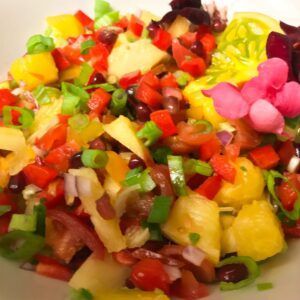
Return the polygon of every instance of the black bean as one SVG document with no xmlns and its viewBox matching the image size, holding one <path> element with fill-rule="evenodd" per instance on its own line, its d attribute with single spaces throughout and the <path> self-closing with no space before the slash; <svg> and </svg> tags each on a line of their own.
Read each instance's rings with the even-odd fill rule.
<svg viewBox="0 0 300 300">
<path fill-rule="evenodd" d="M 78 152 L 80 153 L 77 153 L 70 158 L 70 167 L 74 169 L 77 169 L 83 167 L 83 164 L 81 160 L 82 152 Z"/>
<path fill-rule="evenodd" d="M 107 45 L 113 45 L 116 41 L 118 37 L 118 35 L 114 30 L 104 29 L 99 32 L 98 37 L 99 42 L 100 42 Z"/>
<path fill-rule="evenodd" d="M 175 97 L 169 96 L 171 97 L 164 98 L 163 101 L 163 107 L 167 110 L 172 114 L 175 114 L 179 112 L 180 106 L 178 99 Z"/>
<path fill-rule="evenodd" d="M 140 167 L 142 167 L 144 170 L 146 167 L 145 162 L 139 157 L 137 155 L 133 154 L 131 157 L 129 162 L 128 165 L 130 169 L 134 169 Z"/>
<path fill-rule="evenodd" d="M 190 48 L 190 50 L 198 56 L 200 57 L 204 57 L 205 55 L 205 51 L 203 45 L 200 41 L 195 41 Z"/>
<path fill-rule="evenodd" d="M 97 84 L 101 84 L 106 82 L 105 78 L 102 73 L 97 73 L 93 75 L 89 83 L 90 84 L 92 85 Z"/>
<path fill-rule="evenodd" d="M 150 118 L 151 111 L 149 107 L 145 104 L 141 102 L 139 103 L 137 103 L 134 108 L 137 120 L 143 122 L 145 122 L 149 120 Z"/>
<path fill-rule="evenodd" d="M 26 181 L 23 173 L 21 172 L 16 175 L 12 176 L 11 176 L 9 181 L 8 188 L 12 193 L 19 193 L 24 189 L 26 185 Z"/>
<path fill-rule="evenodd" d="M 217 270 L 216 274 L 219 281 L 227 282 L 231 282 L 235 283 L 240 281 L 246 279 L 249 275 L 247 267 L 243 264 L 228 264 L 217 269 Z"/>
</svg>

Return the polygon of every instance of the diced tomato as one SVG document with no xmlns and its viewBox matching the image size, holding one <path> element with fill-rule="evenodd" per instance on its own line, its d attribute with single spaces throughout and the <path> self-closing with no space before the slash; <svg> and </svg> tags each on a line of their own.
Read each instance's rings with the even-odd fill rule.
<svg viewBox="0 0 300 300">
<path fill-rule="evenodd" d="M 117 22 L 114 24 L 114 26 L 119 27 L 125 30 L 127 29 L 129 22 L 127 18 L 128 17 L 124 17 L 122 18 Z"/>
<path fill-rule="evenodd" d="M 67 267 L 62 265 L 55 260 L 50 258 L 45 257 L 41 258 L 40 256 L 39 262 L 36 267 L 36 272 L 41 275 L 52 278 L 64 281 L 69 281 L 73 275 L 71 270 Z"/>
<path fill-rule="evenodd" d="M 160 89 L 160 81 L 158 77 L 151 71 L 149 71 L 143 76 L 140 82 L 140 84 L 145 83 L 152 88 L 156 90 Z"/>
<path fill-rule="evenodd" d="M 67 125 L 65 124 L 60 124 L 53 127 L 42 137 L 36 141 L 36 146 L 41 149 L 47 151 L 49 151 L 54 148 L 58 147 L 62 145 L 66 142 L 67 136 Z"/>
<path fill-rule="evenodd" d="M 61 172 L 65 172 L 68 169 L 69 165 L 69 159 L 75 154 L 80 151 L 80 148 L 76 142 L 72 141 L 70 141 L 61 146 L 54 149 L 50 151 L 44 160 L 45 164 L 50 165 L 56 169 Z"/>
<path fill-rule="evenodd" d="M 76 64 L 74 65 L 79 65 L 83 63 L 84 59 L 80 52 L 80 47 L 79 43 L 75 43 L 71 45 L 68 45 L 60 49 L 59 50 L 61 54 L 60 58 L 56 52 L 57 56 L 55 61 L 57 64 L 58 69 L 63 68 L 59 70 L 64 70 L 68 68 L 71 65 Z"/>
<path fill-rule="evenodd" d="M 188 32 L 186 33 L 179 38 L 181 43 L 187 48 L 189 49 L 193 44 L 196 40 L 196 37 L 197 33 L 195 32 Z"/>
<path fill-rule="evenodd" d="M 214 36 L 210 33 L 205 33 L 200 39 L 201 42 L 203 46 L 206 53 L 211 53 L 216 47 L 216 41 Z"/>
<path fill-rule="evenodd" d="M 172 50 L 173 56 L 178 66 L 181 67 L 181 64 L 185 61 L 190 60 L 197 57 L 194 53 L 182 45 L 180 43 L 178 39 L 174 39 L 172 43 Z"/>
<path fill-rule="evenodd" d="M 176 78 L 173 74 L 169 72 L 169 73 L 160 79 L 160 84 L 161 88 L 169 87 L 178 88 L 178 84 Z"/>
<path fill-rule="evenodd" d="M 288 182 L 282 182 L 281 185 L 276 188 L 277 193 L 280 200 L 281 201 L 284 208 L 289 211 L 292 211 L 294 207 L 294 205 L 298 197 L 298 194 L 294 187 Z"/>
<path fill-rule="evenodd" d="M 206 69 L 206 64 L 203 58 L 199 57 L 195 58 L 193 58 L 189 59 L 189 58 L 181 62 L 180 66 L 180 69 L 188 73 L 194 77 L 198 77 L 204 74 L 204 73 Z"/>
<path fill-rule="evenodd" d="M 106 48 L 104 44 L 98 43 L 98 44 L 91 48 L 89 52 L 91 59 L 92 66 L 94 67 L 96 71 L 100 73 L 106 71 L 108 67 L 108 60 L 109 52 L 107 48 Z"/>
<path fill-rule="evenodd" d="M 54 169 L 50 168 L 46 166 L 40 166 L 36 164 L 31 164 L 27 166 L 23 169 L 23 170 L 26 180 L 28 184 L 33 184 L 41 188 L 42 189 L 44 188 L 52 181 L 58 176 L 58 172 Z"/>
<path fill-rule="evenodd" d="M 75 13 L 75 16 L 82 25 L 87 28 L 92 29 L 93 29 L 94 21 L 88 16 L 83 12 L 80 10 Z"/>
<path fill-rule="evenodd" d="M 11 219 L 11 214 L 6 214 L 0 217 L 0 237 L 5 234 L 8 233 L 9 226 Z"/>
<path fill-rule="evenodd" d="M 14 95 L 13 95 L 9 89 L 0 89 L 0 115 L 2 115 L 2 111 L 4 106 L 13 106 L 18 100 L 18 98 Z"/>
<path fill-rule="evenodd" d="M 64 125 L 68 124 L 68 121 L 71 116 L 70 115 L 66 115 L 58 114 L 57 116 L 59 120 L 59 123 Z"/>
<path fill-rule="evenodd" d="M 213 200 L 217 193 L 218 193 L 222 186 L 222 180 L 221 176 L 217 176 L 214 176 L 207 178 L 205 182 L 198 187 L 195 191 L 196 192 L 205 197 L 211 200 Z"/>
<path fill-rule="evenodd" d="M 296 225 L 291 227 L 285 224 L 282 224 L 283 230 L 286 236 L 292 238 L 300 238 L 300 220 L 297 220 Z"/>
<path fill-rule="evenodd" d="M 165 138 L 176 134 L 177 133 L 177 129 L 176 125 L 175 125 L 170 113 L 168 110 L 158 110 L 156 111 L 151 113 L 150 115 L 150 119 L 161 129 L 163 133 L 162 137 Z"/>
<path fill-rule="evenodd" d="M 144 259 L 139 262 L 133 266 L 130 278 L 131 281 L 136 287 L 146 291 L 154 291 L 155 289 L 159 289 L 163 291 L 168 295 L 170 284 L 170 280 L 168 275 L 164 269 L 163 264 L 159 260 L 155 259 Z"/>
<path fill-rule="evenodd" d="M 160 27 L 157 31 L 156 29 L 155 35 L 152 41 L 153 44 L 158 48 L 164 51 L 165 51 L 171 46 L 172 42 L 172 37 L 170 33 L 161 28 Z"/>
<path fill-rule="evenodd" d="M 162 103 L 163 97 L 162 95 L 146 83 L 144 82 L 142 82 L 136 91 L 135 97 L 142 102 L 143 102 L 148 105 L 154 107 L 158 106 Z"/>
<path fill-rule="evenodd" d="M 51 52 L 57 68 L 58 68 L 59 71 L 62 71 L 67 69 L 71 66 L 71 62 L 67 59 L 59 48 L 56 48 Z"/>
<path fill-rule="evenodd" d="M 240 146 L 237 144 L 230 144 L 225 146 L 225 155 L 229 160 L 233 160 L 234 161 L 239 157 L 240 153 Z"/>
<path fill-rule="evenodd" d="M 259 167 L 263 169 L 270 169 L 276 167 L 279 162 L 280 158 L 279 156 L 271 145 L 265 145 L 267 146 L 260 147 L 250 151 L 249 156 L 253 163 Z"/>
<path fill-rule="evenodd" d="M 228 158 L 223 155 L 217 154 L 215 154 L 210 161 L 211 164 L 215 172 L 219 175 L 225 180 L 231 183 L 234 183 L 236 174 L 236 170 L 233 165 L 229 162 Z"/>
<path fill-rule="evenodd" d="M 132 266 L 138 262 L 138 260 L 132 256 L 131 252 L 129 250 L 125 249 L 118 252 L 113 253 L 112 255 L 115 261 L 122 265 L 128 266 Z"/>
<path fill-rule="evenodd" d="M 20 125 L 21 124 L 20 122 L 21 112 L 15 110 L 11 110 L 11 120 L 12 124 L 16 125 Z"/>
<path fill-rule="evenodd" d="M 141 72 L 139 69 L 138 71 L 132 72 L 128 74 L 126 74 L 119 80 L 119 84 L 123 89 L 127 89 L 128 87 L 132 85 L 137 84 L 141 77 Z"/>
<path fill-rule="evenodd" d="M 211 159 L 213 155 L 218 154 L 220 153 L 221 149 L 221 144 L 219 140 L 215 137 L 206 142 L 201 145 L 200 144 L 199 156 L 201 160 L 207 161 Z"/>
<path fill-rule="evenodd" d="M 144 27 L 144 22 L 134 15 L 131 15 L 131 17 L 128 26 L 128 30 L 135 34 L 136 36 L 140 37 L 142 34 Z"/>
<path fill-rule="evenodd" d="M 11 194 L 5 193 L 1 192 L 3 193 L 0 193 L 0 205 L 5 205 L 6 207 L 6 205 L 11 207 L 10 213 L 14 213 L 17 212 L 18 208 L 16 202 L 13 201 L 13 198 Z"/>
<path fill-rule="evenodd" d="M 93 92 L 89 101 L 88 102 L 88 106 L 91 111 L 97 113 L 95 114 L 101 115 L 104 111 L 108 105 L 111 99 L 111 95 L 104 90 L 100 88 Z"/>
<path fill-rule="evenodd" d="M 205 24 L 201 25 L 198 28 L 197 35 L 197 39 L 201 39 L 204 35 L 209 34 L 213 33 L 212 32 L 211 27 L 208 25 L 203 25 Z"/>
<path fill-rule="evenodd" d="M 280 158 L 280 162 L 285 165 L 288 165 L 289 162 L 292 157 L 296 154 L 296 150 L 294 146 L 292 141 L 288 140 L 289 141 L 284 142 L 279 148 L 277 152 Z"/>
</svg>

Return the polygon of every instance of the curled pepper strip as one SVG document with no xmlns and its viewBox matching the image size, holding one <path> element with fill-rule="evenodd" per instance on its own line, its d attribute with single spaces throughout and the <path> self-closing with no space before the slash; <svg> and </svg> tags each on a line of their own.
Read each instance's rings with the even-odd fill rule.
<svg viewBox="0 0 300 300">
<path fill-rule="evenodd" d="M 231 264 L 244 264 L 246 267 L 248 271 L 248 278 L 247 278 L 236 283 L 230 282 L 222 282 L 220 283 L 220 287 L 222 291 L 227 291 L 239 289 L 249 285 L 254 282 L 256 278 L 260 275 L 260 270 L 257 264 L 251 257 L 245 256 L 234 256 L 223 260 L 217 265 L 218 268 Z"/>
</svg>

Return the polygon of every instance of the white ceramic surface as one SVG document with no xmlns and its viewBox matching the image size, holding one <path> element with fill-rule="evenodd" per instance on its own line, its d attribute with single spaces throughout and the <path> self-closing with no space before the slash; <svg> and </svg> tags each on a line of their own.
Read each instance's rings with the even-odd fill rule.
<svg viewBox="0 0 300 300">
<path fill-rule="evenodd" d="M 79 9 L 86 11 L 92 15 L 93 0 L 0 0 L 0 74 L 4 79 L 5 73 L 13 59 L 24 53 L 26 39 L 33 34 L 43 31 L 45 17 L 68 12 L 72 13 Z M 300 300 L 300 241 L 291 241 L 288 252 L 279 256 L 262 265 L 262 276 L 256 282 L 270 282 L 274 283 L 274 289 L 263 292 L 258 292 L 255 285 L 238 291 L 222 293 L 216 288 L 212 289 L 212 294 L 207 300 L 285 300 Z M 0 258 L 0 300 L 66 300 L 68 293 L 66 284 L 57 281 L 44 278 L 32 273 L 21 270 L 15 265 Z M 216 0 L 218 6 L 228 6 L 229 18 L 235 11 L 255 11 L 262 12 L 295 25 L 300 25 L 300 0 Z M 157 14 L 161 14 L 168 9 L 168 0 L 111 0 L 115 6 L 123 11 L 136 11 L 141 8 L 150 10 Z M 202 0 L 206 3 L 211 0 Z"/>
</svg>

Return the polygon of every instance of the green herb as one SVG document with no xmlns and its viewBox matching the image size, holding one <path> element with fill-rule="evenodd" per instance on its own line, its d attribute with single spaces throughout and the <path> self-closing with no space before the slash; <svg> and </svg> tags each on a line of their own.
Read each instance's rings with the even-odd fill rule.
<svg viewBox="0 0 300 300">
<path fill-rule="evenodd" d="M 92 168 L 104 168 L 108 162 L 108 156 L 106 152 L 101 150 L 93 149 L 85 149 L 82 154 L 81 159 L 82 162 L 85 167 Z"/>
<path fill-rule="evenodd" d="M 5 214 L 10 211 L 11 211 L 11 206 L 9 205 L 0 205 L 0 216 L 1 216 Z"/>
<path fill-rule="evenodd" d="M 126 106 L 128 98 L 128 96 L 125 90 L 121 89 L 118 89 L 113 92 L 112 99 L 110 103 L 110 109 L 112 114 L 116 116 L 118 116 L 125 113 L 126 111 Z"/>
<path fill-rule="evenodd" d="M 168 155 L 172 155 L 172 151 L 169 147 L 165 146 L 158 148 L 153 150 L 152 153 L 153 159 L 154 159 L 156 163 L 163 164 L 167 164 L 167 157 Z"/>
<path fill-rule="evenodd" d="M 34 112 L 26 108 L 23 108 L 15 106 L 4 106 L 3 109 L 3 122 L 5 126 L 15 128 L 20 128 L 25 129 L 29 128 L 32 124 L 34 120 Z M 21 125 L 14 125 L 13 123 L 12 116 L 12 112 L 15 111 L 20 113 L 20 115 L 18 121 Z"/>
<path fill-rule="evenodd" d="M 245 166 L 241 166 L 240 168 L 243 172 L 247 172 L 248 171 L 246 167 Z"/>
<path fill-rule="evenodd" d="M 220 285 L 221 290 L 226 291 L 239 289 L 244 287 L 254 282 L 256 278 L 260 275 L 260 270 L 257 264 L 252 258 L 245 256 L 232 256 L 221 261 L 217 266 L 217 268 L 223 267 L 223 266 L 231 264 L 243 264 L 247 267 L 248 273 L 248 278 L 247 278 L 236 283 L 230 282 L 224 282 L 222 281 Z"/>
<path fill-rule="evenodd" d="M 183 160 L 181 156 L 172 156 L 170 155 L 166 158 L 168 159 L 168 163 L 172 184 L 174 188 L 175 192 L 177 196 L 182 196 L 187 195 L 186 185 L 185 181 L 183 165 Z"/>
<path fill-rule="evenodd" d="M 271 282 L 267 282 L 265 283 L 261 283 L 257 284 L 257 290 L 259 291 L 263 291 L 268 290 L 273 288 L 273 284 Z"/>
<path fill-rule="evenodd" d="M 177 82 L 180 87 L 185 87 L 192 78 L 190 74 L 182 71 L 178 71 L 174 73 Z"/>
<path fill-rule="evenodd" d="M 196 246 L 198 242 L 200 239 L 200 235 L 197 233 L 194 232 L 189 234 L 189 239 L 192 245 L 195 246 Z"/>
<path fill-rule="evenodd" d="M 199 160 L 193 159 L 188 159 L 184 164 L 184 170 L 186 174 L 196 174 L 194 173 L 200 174 L 206 176 L 211 176 L 213 173 L 213 168 L 207 163 Z"/>
<path fill-rule="evenodd" d="M 51 37 L 47 37 L 42 35 L 35 35 L 31 37 L 30 37 L 26 44 L 27 48 L 27 53 L 30 54 L 35 54 L 52 51 L 55 47 L 53 39 Z"/>
<path fill-rule="evenodd" d="M 39 104 L 39 105 L 43 105 L 50 104 L 53 100 L 58 98 L 61 96 L 61 92 L 58 89 L 50 87 L 46 87 L 43 85 L 39 85 L 32 93 L 35 98 Z"/>
<path fill-rule="evenodd" d="M 41 251 L 44 246 L 45 242 L 43 237 L 34 234 L 26 231 L 17 230 L 8 233 L 0 238 L 0 255 L 8 259 L 15 260 L 19 260 L 26 261 L 32 258 L 36 254 Z"/>
<path fill-rule="evenodd" d="M 95 23 L 94 25 L 95 29 L 99 29 L 100 27 L 107 26 L 111 25 L 119 20 L 119 12 L 113 10 L 110 4 L 106 1 L 100 0 L 96 0 L 95 3 Z"/>
<path fill-rule="evenodd" d="M 70 295 L 70 300 L 92 300 L 94 299 L 93 295 L 86 289 L 82 288 L 77 290 L 76 289 L 72 289 Z"/>
<path fill-rule="evenodd" d="M 105 26 L 110 26 L 115 23 L 119 21 L 120 17 L 120 16 L 118 11 L 114 11 L 107 13 L 107 14 L 95 21 L 95 25 L 94 25 L 96 29 L 98 29 Z"/>
<path fill-rule="evenodd" d="M 212 132 L 213 130 L 213 126 L 209 121 L 205 120 L 188 119 L 188 124 L 195 125 L 202 125 L 203 127 L 201 131 L 199 129 L 199 133 L 206 134 L 208 134 Z"/>
<path fill-rule="evenodd" d="M 77 85 L 82 86 L 86 85 L 89 81 L 94 71 L 93 67 L 92 67 L 87 63 L 83 63 L 82 66 L 81 71 L 79 76 L 75 81 L 74 83 Z"/>
<path fill-rule="evenodd" d="M 114 85 L 106 83 L 102 83 L 104 84 L 97 84 L 91 85 L 84 87 L 84 90 L 87 90 L 100 88 L 106 91 L 107 92 L 112 92 L 116 90 L 117 89 Z"/>
<path fill-rule="evenodd" d="M 9 226 L 9 231 L 18 230 L 20 230 L 30 232 L 35 232 L 37 227 L 37 216 L 34 214 L 30 215 L 22 214 L 13 214 Z"/>
<path fill-rule="evenodd" d="M 81 45 L 81 48 L 80 53 L 84 55 L 90 54 L 89 53 L 90 49 L 96 45 L 95 41 L 93 40 L 88 40 L 84 41 Z"/>
<path fill-rule="evenodd" d="M 147 146 L 147 147 L 152 145 L 162 136 L 162 132 L 160 128 L 152 121 L 149 121 L 145 123 L 143 128 L 137 132 L 137 137 L 141 139 L 145 139 L 144 145 Z"/>
<path fill-rule="evenodd" d="M 41 236 L 45 236 L 46 228 L 46 206 L 43 204 L 44 200 L 45 199 L 42 199 L 39 204 L 34 206 L 34 215 L 36 215 L 36 229 L 35 233 Z"/>
<path fill-rule="evenodd" d="M 141 36 L 142 39 L 146 39 L 149 38 L 149 30 L 146 28 L 144 28 Z"/>
<path fill-rule="evenodd" d="M 154 223 L 161 224 L 166 222 L 169 215 L 170 210 L 172 202 L 172 198 L 167 196 L 156 196 L 153 203 L 150 213 L 147 220 L 150 223 Z"/>
<path fill-rule="evenodd" d="M 148 221 L 143 220 L 141 224 L 142 227 L 144 228 L 148 228 L 149 230 L 150 236 L 150 240 L 155 241 L 163 241 L 163 237 L 161 231 L 160 224 L 150 223 L 146 222 Z"/>
<path fill-rule="evenodd" d="M 68 123 L 71 128 L 77 131 L 83 130 L 85 128 L 89 125 L 89 119 L 88 115 L 84 114 L 77 114 L 68 119 Z"/>
</svg>

